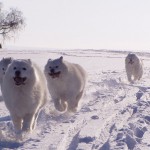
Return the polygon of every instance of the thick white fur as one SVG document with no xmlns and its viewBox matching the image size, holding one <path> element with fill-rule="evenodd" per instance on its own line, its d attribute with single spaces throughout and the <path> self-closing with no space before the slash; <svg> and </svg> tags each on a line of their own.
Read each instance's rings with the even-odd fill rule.
<svg viewBox="0 0 150 150">
<path fill-rule="evenodd" d="M 48 88 L 53 101 L 54 101 L 54 105 L 57 110 L 62 112 L 63 111 L 67 110 L 66 109 L 70 112 L 76 112 L 77 110 L 78 104 L 84 92 L 85 84 L 86 84 L 87 76 L 86 72 L 80 65 L 67 62 L 68 61 L 64 61 L 62 57 L 58 58 L 60 59 L 50 60 L 50 58 L 45 66 L 45 73 L 48 85 Z M 60 77 L 52 78 L 49 74 L 51 69 L 54 69 L 56 73 L 57 72 L 61 72 L 59 76 Z"/>
<path fill-rule="evenodd" d="M 134 83 L 134 81 L 139 80 L 140 80 L 143 74 L 143 64 L 141 60 L 140 60 L 136 54 L 130 53 L 129 53 L 126 58 L 125 60 L 125 64 L 126 72 L 128 80 L 130 83 Z"/>
<path fill-rule="evenodd" d="M 0 62 L 0 86 L 2 84 L 3 78 L 4 75 L 8 66 L 12 61 L 12 58 L 10 57 L 8 58 L 3 58 Z"/>
<path fill-rule="evenodd" d="M 8 67 L 4 76 L 2 86 L 2 92 L 5 103 L 10 113 L 16 132 L 26 131 L 30 131 L 34 129 L 38 115 L 39 112 L 42 107 L 46 102 L 47 98 L 47 93 L 46 80 L 44 75 L 41 71 L 38 66 L 29 60 L 25 60 L 21 59 L 22 60 L 13 60 L 11 64 Z M 27 78 L 23 85 L 16 85 L 14 79 L 15 75 L 15 71 L 20 71 L 21 73 L 20 77 L 25 77 Z"/>
</svg>

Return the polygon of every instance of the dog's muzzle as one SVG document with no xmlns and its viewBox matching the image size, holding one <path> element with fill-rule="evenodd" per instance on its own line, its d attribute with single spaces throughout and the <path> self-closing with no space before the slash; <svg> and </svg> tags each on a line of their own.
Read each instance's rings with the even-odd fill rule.
<svg viewBox="0 0 150 150">
<path fill-rule="evenodd" d="M 52 72 L 48 73 L 50 77 L 51 76 L 53 78 L 59 78 L 59 77 L 61 73 L 60 71 L 58 72 Z"/>
<path fill-rule="evenodd" d="M 135 62 L 131 60 L 127 63 L 132 64 Z"/>
<path fill-rule="evenodd" d="M 27 78 L 25 77 L 17 77 L 19 76 L 15 77 L 14 78 L 15 83 L 18 87 L 20 85 L 24 85 L 25 83 L 23 82 L 25 82 Z"/>
</svg>

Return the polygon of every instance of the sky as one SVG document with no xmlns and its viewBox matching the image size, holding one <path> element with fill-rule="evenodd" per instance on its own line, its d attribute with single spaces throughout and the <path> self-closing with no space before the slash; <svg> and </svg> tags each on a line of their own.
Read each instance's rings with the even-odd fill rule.
<svg viewBox="0 0 150 150">
<path fill-rule="evenodd" d="M 10 7 L 17 8 L 22 11 L 25 18 L 26 25 L 23 30 L 16 34 L 15 38 L 4 42 L 5 47 L 9 46 L 26 47 L 48 48 L 69 49 L 104 49 L 127 50 L 150 50 L 150 0 L 0 0 L 3 4 L 3 9 L 8 10 Z"/>
</svg>

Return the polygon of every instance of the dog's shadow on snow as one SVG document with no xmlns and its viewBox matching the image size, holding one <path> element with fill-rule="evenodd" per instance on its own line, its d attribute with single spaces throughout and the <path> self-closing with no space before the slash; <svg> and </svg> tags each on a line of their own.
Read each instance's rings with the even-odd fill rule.
<svg viewBox="0 0 150 150">
<path fill-rule="evenodd" d="M 6 141 L 0 141 L 0 149 L 6 148 L 7 150 L 7 148 L 10 149 L 15 149 L 23 145 L 24 144 L 16 142 Z"/>
<path fill-rule="evenodd" d="M 137 98 L 138 99 L 139 99 L 146 93 L 150 93 L 150 87 L 145 86 L 141 86 L 133 84 L 131 84 L 128 86 L 134 87 L 139 89 L 137 93 L 135 93 L 135 94 Z"/>
<path fill-rule="evenodd" d="M 125 84 L 124 82 L 124 85 L 128 85 L 127 86 L 139 88 L 139 90 L 143 91 L 141 92 L 147 92 L 145 91 L 150 90 L 150 86 L 142 86 L 134 84 Z"/>
<path fill-rule="evenodd" d="M 11 117 L 10 116 L 6 116 L 4 117 L 0 117 L 0 122 L 6 121 L 10 121 L 11 119 Z"/>
</svg>

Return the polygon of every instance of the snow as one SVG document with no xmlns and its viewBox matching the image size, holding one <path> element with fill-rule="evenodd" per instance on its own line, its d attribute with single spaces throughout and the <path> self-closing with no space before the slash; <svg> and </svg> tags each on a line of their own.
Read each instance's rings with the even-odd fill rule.
<svg viewBox="0 0 150 150">
<path fill-rule="evenodd" d="M 129 150 L 146 150 L 150 149 L 150 89 L 149 83 L 150 83 L 149 73 L 150 63 L 150 54 L 145 52 L 145 53 L 140 52 L 136 53 L 143 59 L 144 65 L 144 74 L 142 79 L 133 84 L 128 83 L 126 76 L 124 60 L 128 53 L 127 51 L 90 50 L 45 50 L 28 49 L 14 50 L 10 50 L 4 49 L 0 51 L 1 57 L 8 57 L 28 59 L 29 58 L 36 62 L 41 68 L 43 70 L 46 63 L 49 58 L 56 58 L 63 56 L 65 60 L 75 63 L 77 63 L 84 67 L 88 74 L 88 82 L 85 91 L 85 93 L 81 101 L 81 105 L 75 114 L 61 113 L 55 110 L 54 106 L 50 99 L 39 115 L 37 126 L 35 130 L 31 133 L 23 134 L 21 138 L 15 135 L 11 119 L 8 110 L 7 110 L 3 101 L 0 102 L 0 149 L 9 150 L 7 149 L 27 150 L 31 149 L 36 150 Z"/>
</svg>

